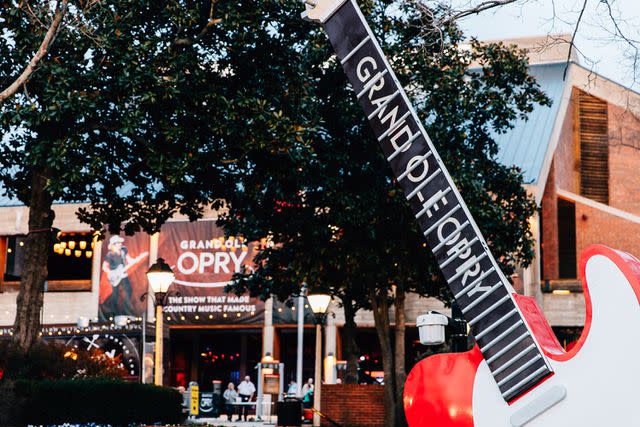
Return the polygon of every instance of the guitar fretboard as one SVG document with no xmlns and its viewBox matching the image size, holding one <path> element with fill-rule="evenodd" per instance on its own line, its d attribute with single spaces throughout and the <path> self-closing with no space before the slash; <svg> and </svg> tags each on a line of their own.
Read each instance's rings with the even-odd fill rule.
<svg viewBox="0 0 640 427">
<path fill-rule="evenodd" d="M 520 395 L 552 372 L 548 363 L 514 301 L 510 286 L 501 272 L 451 178 L 419 120 L 380 47 L 354 0 L 347 0 L 323 23 L 330 40 L 387 159 L 401 186 L 429 245 L 469 325 L 504 399 L 508 401 Z"/>
</svg>

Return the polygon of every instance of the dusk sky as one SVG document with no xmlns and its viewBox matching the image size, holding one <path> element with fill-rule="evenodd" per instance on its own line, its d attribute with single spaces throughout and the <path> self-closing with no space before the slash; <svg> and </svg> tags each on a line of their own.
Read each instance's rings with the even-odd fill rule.
<svg viewBox="0 0 640 427">
<path fill-rule="evenodd" d="M 584 0 L 520 0 L 518 2 L 466 18 L 459 22 L 467 35 L 478 37 L 480 40 L 509 38 L 572 32 Z M 581 61 L 584 65 L 609 78 L 626 86 L 633 86 L 634 90 L 640 90 L 640 64 L 637 68 L 635 80 L 633 62 L 634 50 L 612 34 L 615 30 L 605 5 L 598 0 L 587 0 L 587 7 L 580 25 L 576 44 L 581 53 Z M 640 2 L 636 0 L 609 0 L 612 6 L 612 13 L 626 37 L 640 41 Z M 481 3 L 481 0 L 449 0 L 455 5 L 464 6 Z M 640 42 L 635 45 L 640 47 Z"/>
</svg>

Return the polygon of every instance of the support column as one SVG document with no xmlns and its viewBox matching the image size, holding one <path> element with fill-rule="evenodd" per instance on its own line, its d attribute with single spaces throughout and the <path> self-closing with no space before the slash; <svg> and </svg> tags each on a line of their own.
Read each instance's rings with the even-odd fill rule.
<svg viewBox="0 0 640 427">
<path fill-rule="evenodd" d="M 327 317 L 327 322 L 325 329 L 324 376 L 326 384 L 336 384 L 336 375 L 337 345 L 337 325 L 335 324 L 335 320 L 330 313 Z"/>
<path fill-rule="evenodd" d="M 296 372 L 296 381 L 298 397 L 302 397 L 303 375 L 302 371 L 303 369 L 303 350 L 304 328 L 305 298 L 306 290 L 306 286 L 303 283 L 297 303 L 297 349 Z"/>
<path fill-rule="evenodd" d="M 321 374 L 322 348 L 322 326 L 317 323 L 316 328 L 315 370 L 314 373 L 314 399 L 313 406 L 316 410 L 320 411 L 322 380 Z M 313 417 L 313 427 L 320 427 L 320 418 L 318 414 L 314 412 Z"/>
<path fill-rule="evenodd" d="M 263 338 L 262 353 L 262 357 L 266 356 L 267 352 L 271 354 L 271 356 L 275 358 L 274 347 L 274 340 L 275 330 L 273 324 L 273 296 L 265 302 L 265 307 L 264 322 L 262 338 Z"/>
<path fill-rule="evenodd" d="M 162 307 L 159 303 L 156 307 L 156 315 L 155 313 L 156 323 L 155 349 L 154 384 L 157 385 L 163 385 L 163 314 Z"/>
<path fill-rule="evenodd" d="M 541 262 L 543 262 L 540 251 L 540 245 L 542 241 L 542 237 L 540 227 L 540 218 L 538 214 L 536 214 L 529 219 L 531 230 L 534 240 L 534 257 L 529 267 L 523 270 L 521 279 L 523 284 L 524 291 L 524 295 L 534 297 L 541 308 L 542 306 L 542 299 L 541 282 L 543 279 L 540 275 Z"/>
</svg>

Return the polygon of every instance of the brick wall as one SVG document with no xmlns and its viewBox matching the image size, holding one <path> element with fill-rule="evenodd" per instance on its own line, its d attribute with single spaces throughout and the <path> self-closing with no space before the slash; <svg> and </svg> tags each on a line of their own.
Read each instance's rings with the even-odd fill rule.
<svg viewBox="0 0 640 427">
<path fill-rule="evenodd" d="M 383 387 L 375 385 L 361 385 L 349 384 L 327 385 L 322 385 L 321 402 L 321 412 L 325 414 L 334 421 L 346 427 L 384 427 Z M 322 426 L 330 426 L 332 425 L 323 419 Z"/>
<path fill-rule="evenodd" d="M 637 187 L 640 182 L 640 119 L 625 109 L 608 103 L 609 173 L 609 205 L 635 215 L 640 215 L 640 192 Z M 546 184 L 542 202 L 543 266 L 544 276 L 540 279 L 558 279 L 558 245 L 557 200 L 556 188 L 579 194 L 579 158 L 575 158 L 579 142 L 576 133 L 571 131 L 575 124 L 575 111 L 570 110 L 565 117 L 561 134 Z M 578 261 L 583 250 L 590 244 L 599 243 L 629 252 L 640 257 L 640 225 L 576 202 L 576 253 Z M 569 108 L 576 109 L 576 103 L 572 100 Z"/>
<path fill-rule="evenodd" d="M 575 152 L 580 149 L 574 145 L 575 126 L 576 122 L 575 118 L 576 112 L 574 109 L 576 104 L 574 101 L 575 95 L 575 91 L 568 105 L 568 110 L 563 122 L 561 132 L 554 156 L 555 172 L 555 183 L 559 188 L 576 193 L 580 193 L 580 187 L 579 174 L 580 168 L 579 153 Z M 548 178 L 547 182 L 551 181 Z"/>
<path fill-rule="evenodd" d="M 638 224 L 579 203 L 576 203 L 576 247 L 578 260 L 580 259 L 580 255 L 586 247 L 592 244 L 602 244 L 631 253 L 636 257 L 640 257 L 640 224 Z"/>
<path fill-rule="evenodd" d="M 636 215 L 640 215 L 640 192 L 638 188 L 640 181 L 640 119 L 623 108 L 609 104 L 608 109 L 609 121 L 608 125 L 609 137 L 609 169 L 610 173 L 609 186 L 609 202 L 611 206 L 627 211 Z"/>
<path fill-rule="evenodd" d="M 541 280 L 543 281 L 547 279 L 551 280 L 559 278 L 558 249 L 558 235 L 557 212 L 557 197 L 555 179 L 556 161 L 554 160 L 551 166 L 542 201 L 542 207 L 541 218 L 542 226 L 541 230 L 542 238 L 542 275 Z"/>
</svg>

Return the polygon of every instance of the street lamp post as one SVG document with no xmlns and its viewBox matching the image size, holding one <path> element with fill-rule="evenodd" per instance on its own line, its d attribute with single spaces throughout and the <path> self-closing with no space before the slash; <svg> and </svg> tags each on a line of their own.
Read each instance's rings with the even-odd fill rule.
<svg viewBox="0 0 640 427">
<path fill-rule="evenodd" d="M 170 267 L 162 258 L 158 258 L 156 262 L 147 270 L 147 275 L 150 287 L 154 294 L 155 305 L 156 309 L 155 313 L 156 323 L 155 352 L 155 362 L 154 384 L 161 386 L 163 383 L 163 308 L 169 287 L 174 282 L 175 276 Z"/>
<path fill-rule="evenodd" d="M 331 296 L 324 294 L 316 294 L 307 296 L 311 308 L 316 318 L 316 334 L 315 365 L 314 380 L 315 384 L 314 391 L 314 401 L 313 405 L 316 410 L 320 411 L 321 391 L 322 379 L 321 375 L 322 359 L 322 329 L 326 316 L 327 310 L 331 301 Z M 320 426 L 320 418 L 316 411 L 314 412 L 313 419 L 313 426 L 315 427 Z"/>
</svg>

